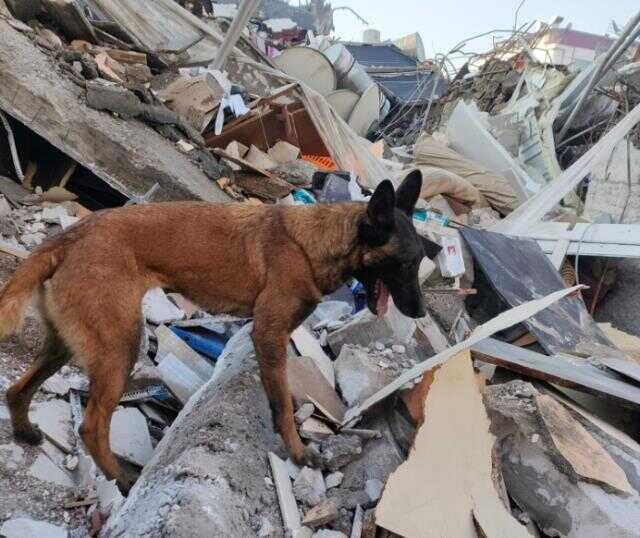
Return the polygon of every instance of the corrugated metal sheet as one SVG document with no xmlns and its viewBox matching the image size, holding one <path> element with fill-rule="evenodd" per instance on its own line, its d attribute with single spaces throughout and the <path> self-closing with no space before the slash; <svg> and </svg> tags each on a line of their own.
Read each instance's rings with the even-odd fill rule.
<svg viewBox="0 0 640 538">
<path fill-rule="evenodd" d="M 421 73 L 416 73 L 385 75 L 372 75 L 373 79 L 382 87 L 386 94 L 392 96 L 402 103 L 411 104 L 417 104 L 426 103 L 431 97 L 435 76 L 430 72 L 423 72 Z M 447 86 L 446 81 L 439 77 L 435 94 L 435 99 L 441 96 L 445 93 Z"/>
</svg>

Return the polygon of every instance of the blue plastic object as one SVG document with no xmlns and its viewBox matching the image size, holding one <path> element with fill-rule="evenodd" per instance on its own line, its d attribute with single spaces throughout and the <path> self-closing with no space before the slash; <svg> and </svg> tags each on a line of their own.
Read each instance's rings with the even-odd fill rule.
<svg viewBox="0 0 640 538">
<path fill-rule="evenodd" d="M 205 333 L 186 330 L 182 327 L 170 326 L 171 331 L 193 349 L 198 352 L 214 361 L 220 356 L 226 344 L 226 339 L 220 335 L 210 332 Z"/>
</svg>

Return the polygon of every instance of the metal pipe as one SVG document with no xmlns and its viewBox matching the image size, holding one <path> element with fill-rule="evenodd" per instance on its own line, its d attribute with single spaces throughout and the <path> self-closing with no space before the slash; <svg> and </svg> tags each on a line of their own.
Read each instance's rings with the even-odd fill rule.
<svg viewBox="0 0 640 538">
<path fill-rule="evenodd" d="M 594 73 L 589 83 L 580 96 L 577 102 L 563 126 L 557 138 L 557 142 L 562 142 L 571 125 L 582 108 L 587 97 L 606 72 L 604 67 L 614 65 L 610 62 L 613 58 L 615 62 L 625 50 L 624 46 L 628 47 L 633 41 L 628 42 L 629 37 L 636 35 L 637 28 L 640 23 L 640 13 L 639 11 L 627 25 L 624 31 L 599 62 L 599 66 Z"/>
<path fill-rule="evenodd" d="M 251 16 L 260 4 L 260 0 L 244 0 L 240 6 L 237 13 L 232 22 L 227 32 L 216 57 L 210 65 L 210 68 L 216 70 L 222 70 L 226 60 L 238 41 L 241 35 L 243 30 Z"/>
</svg>

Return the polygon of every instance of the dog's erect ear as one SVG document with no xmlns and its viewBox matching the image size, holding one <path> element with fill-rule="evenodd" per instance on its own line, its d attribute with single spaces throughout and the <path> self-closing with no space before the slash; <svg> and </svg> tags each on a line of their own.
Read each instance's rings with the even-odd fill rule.
<svg viewBox="0 0 640 538">
<path fill-rule="evenodd" d="M 367 214 L 372 225 L 385 230 L 391 230 L 394 226 L 394 209 L 396 201 L 396 197 L 393 186 L 390 180 L 384 180 L 378 186 L 368 203 Z"/>
<path fill-rule="evenodd" d="M 411 216 L 421 191 L 422 185 L 422 173 L 418 170 L 414 170 L 405 178 L 396 193 L 396 207 L 410 216 Z"/>
<path fill-rule="evenodd" d="M 359 237 L 364 243 L 375 247 L 384 245 L 389 239 L 391 233 L 395 225 L 395 194 L 392 183 L 388 180 L 384 180 L 378 186 L 368 203 L 367 210 L 367 219 L 360 224 L 359 233 Z"/>
<path fill-rule="evenodd" d="M 426 257 L 432 260 L 437 256 L 442 249 L 440 245 L 428 239 L 421 237 L 422 242 Z"/>
</svg>

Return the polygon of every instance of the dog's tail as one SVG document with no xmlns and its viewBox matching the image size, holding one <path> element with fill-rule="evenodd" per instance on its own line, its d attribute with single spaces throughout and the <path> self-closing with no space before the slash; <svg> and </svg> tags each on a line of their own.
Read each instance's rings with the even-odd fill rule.
<svg viewBox="0 0 640 538">
<path fill-rule="evenodd" d="M 36 291 L 40 291 L 44 282 L 52 276 L 64 257 L 65 241 L 64 235 L 49 240 L 44 243 L 29 256 L 18 268 L 11 278 L 0 291 L 0 341 L 4 341 L 13 334 L 21 327 L 25 311 Z"/>
</svg>

